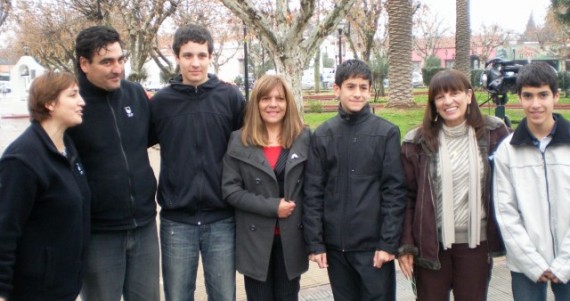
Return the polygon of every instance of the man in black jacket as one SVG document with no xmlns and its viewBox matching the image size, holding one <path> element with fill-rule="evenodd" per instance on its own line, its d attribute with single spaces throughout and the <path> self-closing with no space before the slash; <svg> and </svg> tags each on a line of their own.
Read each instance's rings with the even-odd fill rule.
<svg viewBox="0 0 570 301">
<path fill-rule="evenodd" d="M 213 39 L 205 28 L 195 25 L 185 25 L 176 30 L 172 47 L 181 73 L 171 81 L 169 86 L 159 91 L 151 100 L 152 126 L 161 148 L 161 168 L 157 198 L 161 208 L 161 236 L 162 268 L 166 300 L 193 300 L 199 254 L 202 258 L 207 292 L 210 300 L 223 301 L 235 300 L 235 226 L 233 208 L 223 200 L 221 191 L 222 159 L 225 153 L 231 132 L 241 128 L 243 121 L 244 98 L 235 86 L 222 82 L 214 75 L 207 73 L 213 49 Z"/>
<path fill-rule="evenodd" d="M 317 128 L 311 139 L 304 191 L 305 195 L 303 219 L 305 237 L 310 259 L 318 264 L 320 268 L 327 268 L 335 300 L 395 300 L 395 273 L 394 260 L 399 244 L 405 204 L 405 179 L 400 160 L 400 135 L 398 127 L 371 113 L 368 102 L 370 96 L 371 72 L 366 64 L 357 60 L 349 60 L 340 65 L 336 70 L 334 89 L 335 94 L 340 101 L 339 114 Z"/>
<path fill-rule="evenodd" d="M 86 103 L 83 113 L 83 124 L 69 131 L 84 164 L 92 194 L 91 225 L 92 233 L 86 259 L 81 297 L 83 301 L 102 300 L 120 300 L 122 294 L 125 300 L 159 300 L 159 257 L 155 203 L 156 181 L 148 157 L 150 114 L 147 95 L 141 86 L 122 79 L 125 59 L 119 35 L 114 29 L 102 26 L 94 26 L 81 31 L 76 38 L 76 50 L 79 86 L 81 95 Z"/>
</svg>

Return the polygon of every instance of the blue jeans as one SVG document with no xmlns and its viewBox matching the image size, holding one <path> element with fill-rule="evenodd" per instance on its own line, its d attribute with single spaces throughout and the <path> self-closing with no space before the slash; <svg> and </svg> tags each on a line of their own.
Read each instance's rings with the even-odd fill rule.
<svg viewBox="0 0 570 301">
<path fill-rule="evenodd" d="M 547 282 L 540 282 L 536 283 L 531 280 L 522 273 L 511 272 L 513 297 L 515 301 L 546 301 L 547 297 Z M 560 283 L 560 284 L 551 283 L 551 287 L 556 301 L 565 301 L 570 300 L 570 283 L 564 284 Z"/>
<path fill-rule="evenodd" d="M 81 301 L 119 301 L 123 295 L 125 301 L 158 301 L 160 297 L 159 278 L 159 253 L 156 220 L 146 225 L 132 230 L 92 233 L 85 260 L 83 276 L 83 286 L 81 294 Z"/>
<path fill-rule="evenodd" d="M 161 225 L 160 230 L 162 258 L 162 267 L 165 297 L 167 301 L 193 301 L 195 289 L 199 257 L 201 253 L 208 300 L 223 301 L 234 301 L 236 297 L 235 246 L 235 222 L 233 217 L 205 225 L 194 225 L 175 222 L 161 217 Z"/>
</svg>

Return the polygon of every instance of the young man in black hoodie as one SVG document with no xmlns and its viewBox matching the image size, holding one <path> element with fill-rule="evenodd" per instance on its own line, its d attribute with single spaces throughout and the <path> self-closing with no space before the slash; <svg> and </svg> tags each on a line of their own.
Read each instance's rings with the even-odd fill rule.
<svg viewBox="0 0 570 301">
<path fill-rule="evenodd" d="M 80 92 L 86 104 L 83 114 L 83 124 L 68 131 L 84 164 L 92 194 L 91 224 L 92 234 L 84 267 L 82 301 L 103 300 L 119 300 L 123 294 L 125 300 L 159 300 L 159 257 L 155 203 L 156 181 L 149 161 L 147 149 L 150 120 L 150 113 L 147 96 L 141 85 L 122 80 L 125 58 L 119 34 L 112 27 L 96 26 L 81 31 L 76 38 L 76 52 Z"/>
<path fill-rule="evenodd" d="M 208 73 L 213 47 L 212 37 L 205 28 L 195 25 L 185 25 L 176 30 L 172 47 L 181 73 L 170 82 L 169 86 L 159 91 L 151 100 L 152 126 L 161 148 L 161 168 L 157 198 L 161 208 L 161 234 L 162 268 L 166 300 L 193 300 L 199 254 L 202 258 L 207 292 L 210 300 L 223 301 L 235 300 L 235 226 L 233 208 L 222 199 L 221 186 L 222 159 L 225 153 L 231 132 L 242 127 L 245 99 L 235 86 L 222 82 L 214 75 Z"/>
</svg>

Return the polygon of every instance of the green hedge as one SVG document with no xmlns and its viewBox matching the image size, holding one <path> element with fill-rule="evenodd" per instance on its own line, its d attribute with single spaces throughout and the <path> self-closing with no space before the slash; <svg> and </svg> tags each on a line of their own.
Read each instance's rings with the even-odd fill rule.
<svg viewBox="0 0 570 301">
<path fill-rule="evenodd" d="M 474 69 L 476 70 L 471 70 L 471 83 L 474 88 L 478 88 L 482 86 L 481 83 L 481 77 L 484 71 L 484 69 Z"/>
<path fill-rule="evenodd" d="M 431 68 L 422 68 L 422 73 L 423 81 L 425 86 L 429 86 L 429 84 L 433 76 L 438 72 L 442 70 L 446 70 L 448 68 L 438 67 L 433 67 Z"/>
<path fill-rule="evenodd" d="M 446 70 L 448 68 L 437 67 L 433 67 L 431 68 L 422 68 L 422 73 L 423 81 L 425 86 L 429 86 L 429 84 L 433 76 L 438 72 L 442 70 Z M 483 69 L 478 69 L 474 70 L 471 70 L 471 83 L 474 88 L 481 87 L 481 81 L 480 83 L 481 76 L 484 71 Z M 569 86 L 570 88 L 570 77 L 568 82 L 567 80 Z"/>
</svg>

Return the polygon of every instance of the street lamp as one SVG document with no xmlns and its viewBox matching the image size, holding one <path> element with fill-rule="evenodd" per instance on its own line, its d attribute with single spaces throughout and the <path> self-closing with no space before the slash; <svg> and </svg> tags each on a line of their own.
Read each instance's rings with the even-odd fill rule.
<svg viewBox="0 0 570 301">
<path fill-rule="evenodd" d="M 344 24 L 342 21 L 338 26 L 338 58 L 339 62 L 338 63 L 339 65 L 342 64 L 342 36 Z"/>
<path fill-rule="evenodd" d="M 247 28 L 245 22 L 243 22 L 243 26 L 244 44 L 244 78 L 245 98 L 247 102 L 249 99 L 249 82 L 248 65 L 248 61 L 247 40 Z"/>
</svg>

